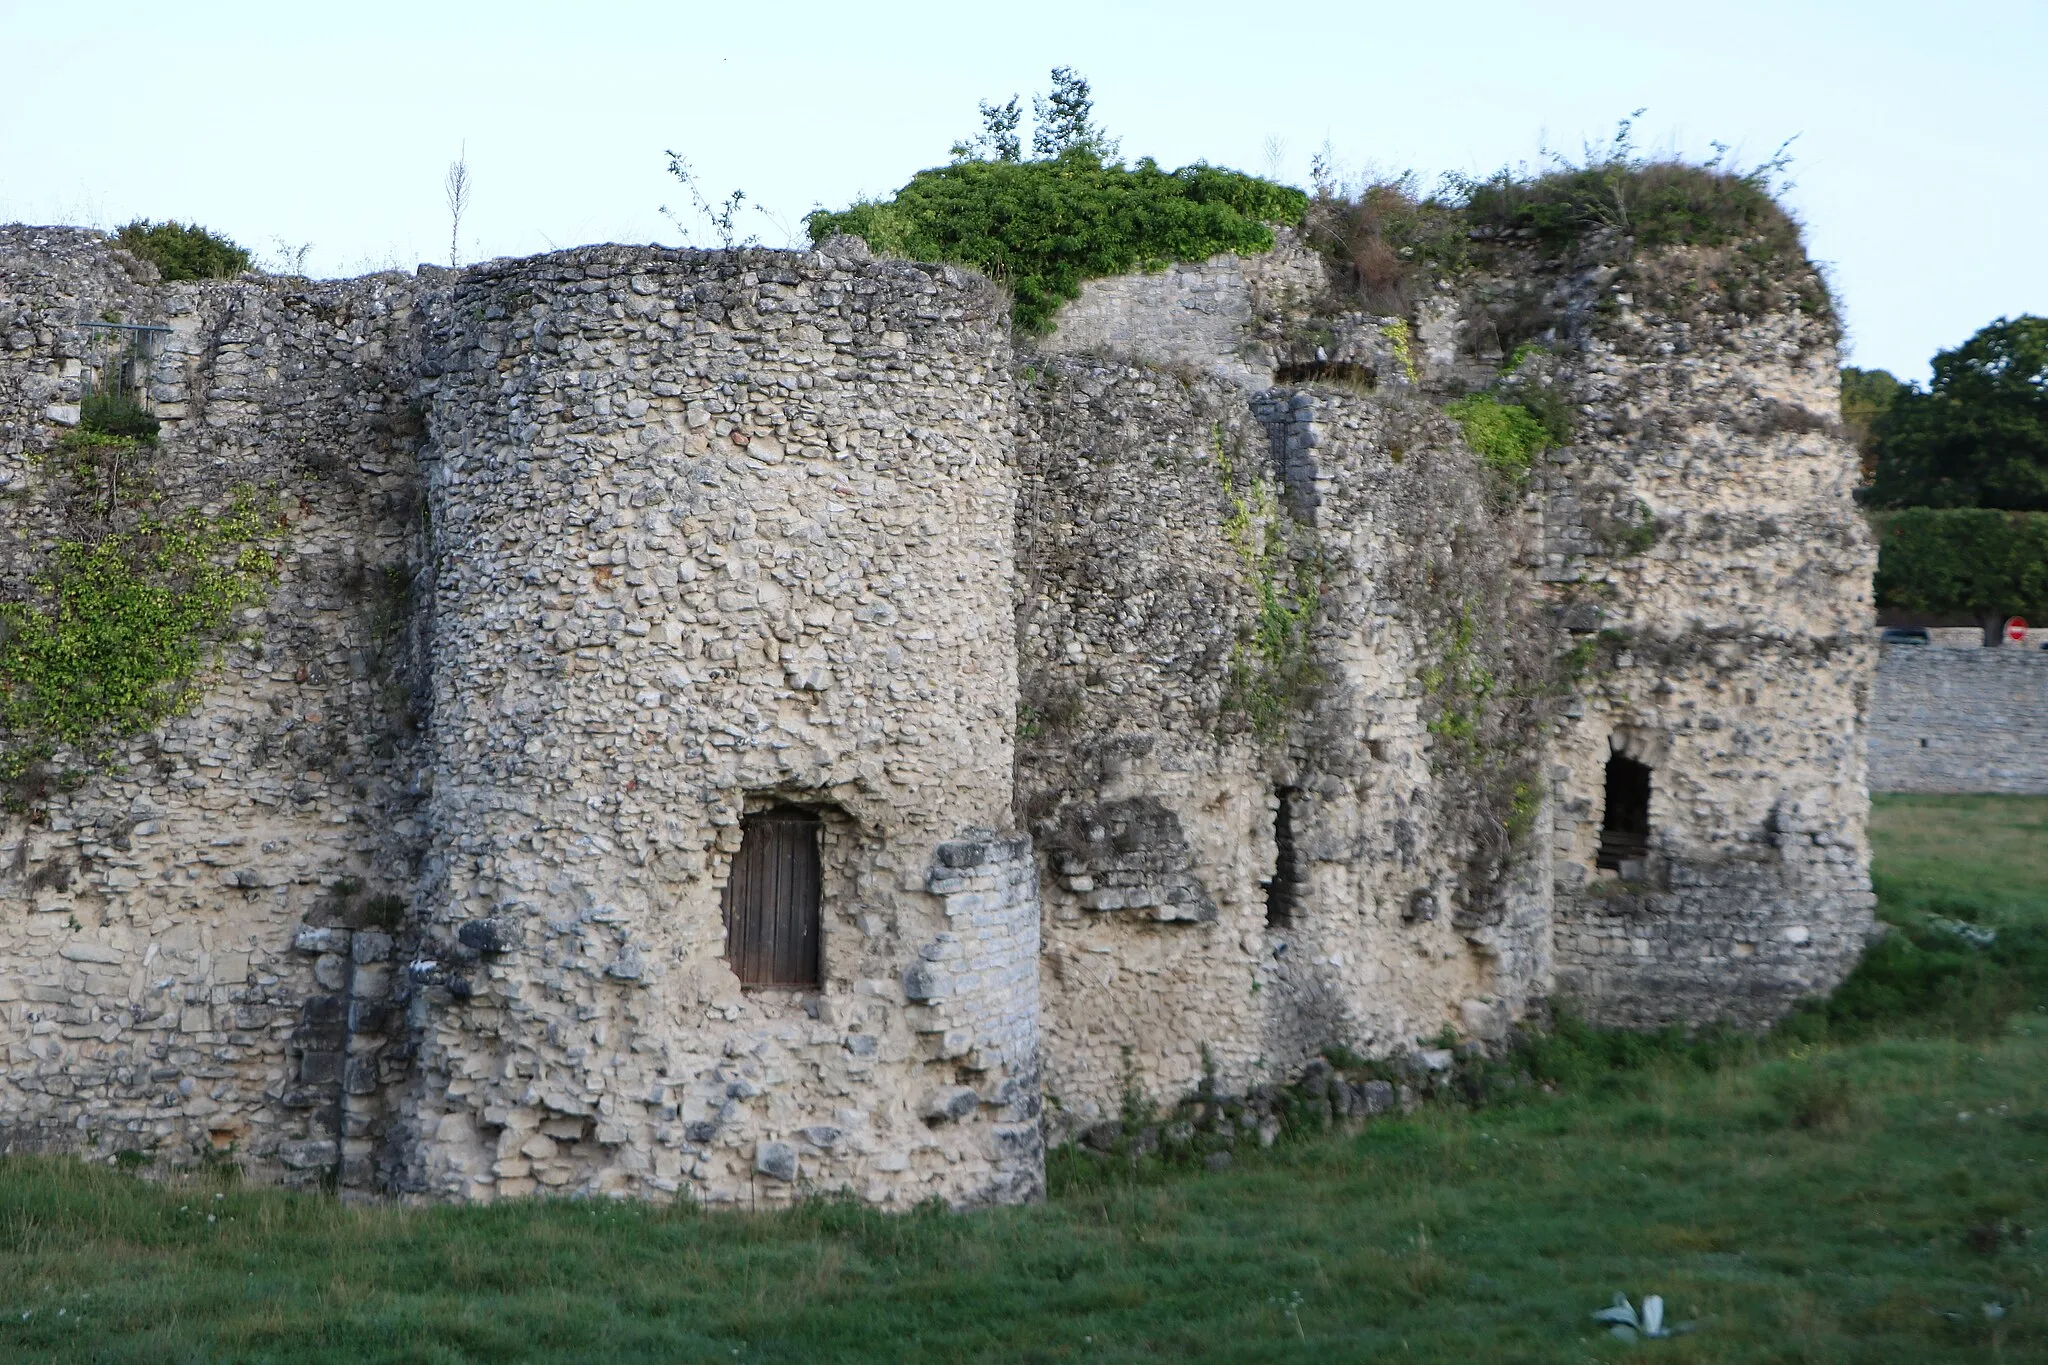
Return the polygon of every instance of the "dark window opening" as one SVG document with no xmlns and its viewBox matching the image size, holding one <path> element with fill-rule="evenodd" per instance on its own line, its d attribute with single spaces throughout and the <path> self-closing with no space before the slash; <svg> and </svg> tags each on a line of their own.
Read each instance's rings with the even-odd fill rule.
<svg viewBox="0 0 2048 1365">
<path fill-rule="evenodd" d="M 815 987 L 820 981 L 820 819 L 813 811 L 784 807 L 745 816 L 741 844 L 723 897 L 727 956 L 743 984 L 756 986 Z"/>
<path fill-rule="evenodd" d="M 1266 885 L 1266 923 L 1269 928 L 1284 928 L 1293 926 L 1302 891 L 1302 875 L 1299 854 L 1295 840 L 1294 815 L 1299 793 L 1296 789 L 1282 788 L 1276 793 L 1278 801 L 1274 819 L 1276 858 L 1273 873 Z"/>
<path fill-rule="evenodd" d="M 1377 373 L 1375 369 L 1353 362 L 1317 360 L 1283 364 L 1277 368 L 1275 383 L 1283 385 L 1294 385 L 1319 381 L 1332 382 L 1370 389 L 1376 387 Z"/>
<path fill-rule="evenodd" d="M 1641 863 L 1649 852 L 1651 771 L 1649 767 L 1623 755 L 1610 756 L 1606 769 L 1604 816 L 1596 867 L 1627 873 L 1624 862 Z"/>
</svg>

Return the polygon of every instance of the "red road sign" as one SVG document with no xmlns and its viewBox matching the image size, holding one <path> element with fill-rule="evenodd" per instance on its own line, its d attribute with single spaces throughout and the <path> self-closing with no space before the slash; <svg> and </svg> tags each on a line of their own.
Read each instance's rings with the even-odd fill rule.
<svg viewBox="0 0 2048 1365">
<path fill-rule="evenodd" d="M 2029 629 L 2026 622 L 2022 617 L 2015 616 L 2006 621 L 2004 630 L 2006 639 L 2014 643 L 2025 643 Z"/>
</svg>

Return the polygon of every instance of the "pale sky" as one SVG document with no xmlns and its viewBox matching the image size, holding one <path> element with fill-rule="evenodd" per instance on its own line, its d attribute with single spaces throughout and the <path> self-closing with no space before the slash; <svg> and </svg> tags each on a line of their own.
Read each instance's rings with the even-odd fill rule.
<svg viewBox="0 0 2048 1365">
<path fill-rule="evenodd" d="M 200 221 L 269 257 L 308 244 L 307 270 L 324 276 L 448 259 L 444 171 L 465 145 L 475 193 L 459 244 L 464 261 L 599 241 L 678 243 L 660 208 L 688 203 L 665 169 L 665 148 L 685 153 L 715 195 L 737 187 L 780 216 L 748 219 L 765 245 L 785 245 L 809 208 L 891 191 L 976 127 L 976 100 L 1044 89 L 1049 67 L 1072 64 L 1094 82 L 1098 115 L 1125 151 L 1173 166 L 1200 159 L 1306 183 L 1310 155 L 1327 143 L 1343 165 L 1481 172 L 1609 135 L 1617 119 L 1642 106 L 1641 140 L 1701 155 L 1718 139 L 1758 161 L 1795 135 L 1792 204 L 1844 302 L 1854 362 L 1924 379 L 1927 358 L 1999 315 L 2048 312 L 2048 2 L 1971 3 L 1461 4 L 1068 3 L 661 4 L 630 1 L 292 4 L 0 0 L 0 220 L 116 226 L 136 216 Z"/>
</svg>

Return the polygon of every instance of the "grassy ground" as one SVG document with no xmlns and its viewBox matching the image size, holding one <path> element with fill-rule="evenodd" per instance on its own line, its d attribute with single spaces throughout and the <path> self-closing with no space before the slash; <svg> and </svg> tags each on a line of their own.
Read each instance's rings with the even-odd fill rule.
<svg viewBox="0 0 2048 1365">
<path fill-rule="evenodd" d="M 1989 796 L 1915 796 L 1881 795 L 1874 798 L 1870 825 L 1876 854 L 1874 880 L 1888 915 L 1958 906 L 1980 907 L 2013 923 L 2048 920 L 2048 799 Z"/>
<path fill-rule="evenodd" d="M 1956 922 L 2018 940 L 2048 918 L 2048 799 L 1887 798 L 1873 818 L 1885 906 L 1925 942 L 1882 986 L 1896 997 L 1892 1018 L 1812 1016 L 1804 1029 L 1712 1069 L 1674 1055 L 1621 1069 L 1596 1068 L 1570 1092 L 1476 1112 L 1435 1110 L 1346 1137 L 1286 1144 L 1225 1172 L 1116 1180 L 1069 1157 L 1055 1164 L 1056 1197 L 1037 1209 L 885 1217 L 840 1203 L 757 1217 L 565 1203 L 482 1209 L 370 1209 L 194 1182 L 167 1189 L 78 1164 L 0 1161 L 0 1361 L 764 1361 L 1467 1360 L 1886 1361 L 2048 1359 L 2042 1242 L 2014 1237 L 2048 1214 L 2048 1022 L 2028 967 L 1944 939 Z M 1691 1335 L 1631 1347 L 1604 1335 L 1588 1315 L 1618 1292 L 1661 1294 Z M 1959 976 L 1926 965 L 1970 950 L 1983 959 Z M 2003 1026 L 1975 1018 L 2018 1003 Z"/>
</svg>

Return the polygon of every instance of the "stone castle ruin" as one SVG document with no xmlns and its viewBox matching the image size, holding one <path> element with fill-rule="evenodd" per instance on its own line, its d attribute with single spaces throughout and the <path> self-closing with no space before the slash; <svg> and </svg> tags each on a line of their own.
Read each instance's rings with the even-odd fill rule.
<svg viewBox="0 0 2048 1365">
<path fill-rule="evenodd" d="M 1302 245 L 1090 283 L 1046 338 L 1013 337 L 1003 292 L 971 270 L 877 258 L 850 237 L 804 252 L 596 247 L 414 275 L 170 284 L 90 230 L 0 229 L 0 561 L 18 598 L 62 539 L 108 520 L 57 456 L 85 395 L 121 365 L 162 425 L 141 479 L 160 503 L 223 513 L 240 488 L 268 509 L 276 578 L 233 618 L 185 710 L 105 758 L 19 791 L 0 831 L 0 1150 L 228 1156 L 259 1179 L 463 1201 L 555 1192 L 767 1202 L 842 1186 L 876 1203 L 1023 1201 L 1043 1189 L 1044 1143 L 1115 1112 L 1128 1087 L 1159 1096 L 1287 1078 L 1329 1045 L 1385 1056 L 1445 1030 L 1487 1041 L 1554 995 L 1603 1023 L 1766 1022 L 1844 975 L 1871 930 L 1864 757 L 1873 553 L 1850 497 L 1857 459 L 1838 431 L 1835 334 L 1802 262 L 1742 309 L 1715 306 L 1711 250 L 1526 262 L 1427 295 L 1405 320 L 1360 311 Z M 1489 465 L 1445 405 L 1503 375 L 1572 414 L 1575 436 L 1522 473 Z"/>
</svg>

